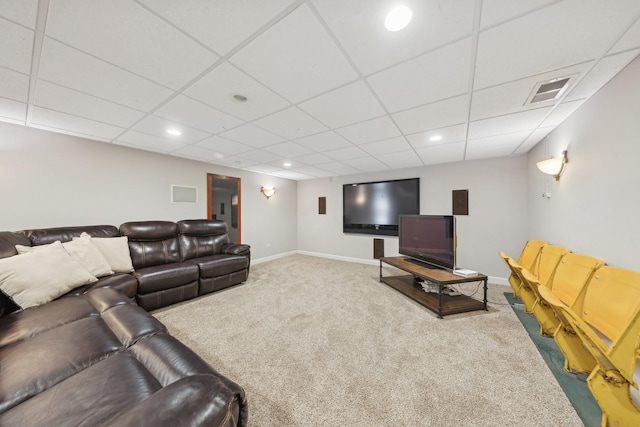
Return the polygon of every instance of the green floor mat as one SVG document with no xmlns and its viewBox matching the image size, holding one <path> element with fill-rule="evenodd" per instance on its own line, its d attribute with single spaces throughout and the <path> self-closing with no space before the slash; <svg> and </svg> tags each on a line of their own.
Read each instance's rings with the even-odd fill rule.
<svg viewBox="0 0 640 427">
<path fill-rule="evenodd" d="M 564 371 L 564 357 L 553 338 L 539 335 L 540 326 L 534 315 L 523 312 L 521 300 L 507 291 L 504 295 L 548 366 L 586 427 L 598 427 L 601 423 L 602 412 L 592 395 L 585 381 L 587 375 L 575 375 Z"/>
</svg>

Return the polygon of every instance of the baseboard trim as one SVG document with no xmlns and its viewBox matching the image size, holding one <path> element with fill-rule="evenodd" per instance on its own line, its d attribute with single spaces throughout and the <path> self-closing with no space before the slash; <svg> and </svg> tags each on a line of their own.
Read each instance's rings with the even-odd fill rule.
<svg viewBox="0 0 640 427">
<path fill-rule="evenodd" d="M 379 261 L 374 259 L 370 260 L 351 257 L 347 257 L 329 254 L 313 252 L 305 251 L 297 251 L 297 254 L 317 257 L 330 259 L 355 263 L 373 265 L 379 265 Z"/>
<path fill-rule="evenodd" d="M 348 257 L 323 253 L 299 250 L 295 251 L 291 251 L 275 255 L 261 258 L 251 261 L 252 264 L 258 264 L 297 254 L 335 260 L 348 262 L 379 266 L 379 260 L 371 259 L 363 259 L 352 257 Z M 492 276 L 488 276 L 488 283 L 509 286 L 507 278 Z"/>
<path fill-rule="evenodd" d="M 252 265 L 255 265 L 274 260 L 297 254 L 299 252 L 297 251 L 288 251 L 290 252 L 286 252 L 266 257 L 264 257 L 256 259 L 252 259 L 251 262 Z"/>
</svg>

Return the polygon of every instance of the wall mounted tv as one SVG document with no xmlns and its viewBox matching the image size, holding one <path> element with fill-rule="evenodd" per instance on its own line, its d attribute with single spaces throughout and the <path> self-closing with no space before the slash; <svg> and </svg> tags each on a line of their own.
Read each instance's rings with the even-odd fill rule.
<svg viewBox="0 0 640 427">
<path fill-rule="evenodd" d="M 419 193 L 419 178 L 348 184 L 343 185 L 343 233 L 355 233 L 398 236 L 398 217 L 402 214 L 418 214 L 420 210 Z"/>
<path fill-rule="evenodd" d="M 451 215 L 401 215 L 399 222 L 399 253 L 408 256 L 413 259 L 438 267 L 448 269 L 454 269 L 456 262 L 456 240 L 455 217 Z"/>
</svg>

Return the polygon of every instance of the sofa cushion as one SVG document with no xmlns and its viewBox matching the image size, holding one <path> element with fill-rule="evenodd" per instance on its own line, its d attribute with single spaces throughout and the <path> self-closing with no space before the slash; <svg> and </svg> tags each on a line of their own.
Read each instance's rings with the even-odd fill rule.
<svg viewBox="0 0 640 427">
<path fill-rule="evenodd" d="M 223 246 L 229 244 L 227 225 L 225 221 L 207 220 L 184 220 L 177 223 L 180 235 L 179 237 L 180 241 L 181 259 L 183 261 L 199 257 L 214 255 L 222 252 Z"/>
<path fill-rule="evenodd" d="M 97 281 L 97 278 L 92 275 L 66 252 L 61 243 L 57 242 L 41 250 L 6 258 L 0 259 L 0 289 L 22 308 L 32 307 L 49 302 L 76 287 Z"/>
<path fill-rule="evenodd" d="M 178 240 L 178 228 L 175 223 L 166 221 L 144 221 L 140 222 L 129 222 L 125 223 L 120 226 L 120 233 L 124 236 L 128 237 L 130 253 L 135 269 L 164 264 L 180 262 L 180 252 Z"/>
<path fill-rule="evenodd" d="M 101 278 L 96 282 L 75 288 L 63 296 L 64 297 L 81 295 L 98 288 L 112 288 L 122 293 L 130 298 L 134 298 L 138 287 L 138 283 L 135 277 L 130 274 L 121 274 L 117 273 L 110 276 L 105 276 Z"/>
<path fill-rule="evenodd" d="M 91 241 L 100 251 L 106 259 L 114 273 L 131 273 L 134 269 L 129 249 L 128 240 L 126 236 L 121 237 L 101 238 L 91 237 Z M 86 237 L 87 233 L 83 233 L 80 237 Z"/>
<path fill-rule="evenodd" d="M 118 232 L 118 228 L 112 225 L 97 225 L 93 226 L 85 226 L 65 227 L 25 230 L 21 232 L 29 238 L 33 245 L 41 245 L 53 243 L 58 240 L 62 242 L 70 241 L 75 237 L 79 237 L 83 232 L 93 237 L 99 237 L 103 238 L 108 237 L 115 237 L 119 236 Z"/>
<path fill-rule="evenodd" d="M 199 266 L 200 276 L 205 278 L 226 275 L 238 271 L 246 269 L 249 264 L 248 258 L 244 256 L 240 256 L 219 254 L 205 257 L 202 257 L 185 262 Z"/>
<path fill-rule="evenodd" d="M 134 274 L 138 282 L 138 294 L 145 294 L 173 288 L 199 280 L 198 279 L 198 265 L 178 263 L 174 264 L 160 265 L 137 269 Z"/>
<path fill-rule="evenodd" d="M 64 242 L 62 245 L 72 258 L 80 264 L 94 276 L 99 277 L 110 275 L 114 273 L 106 259 L 101 252 L 91 241 L 91 237 L 85 234 L 84 237 L 75 238 L 71 241 Z M 43 249 L 54 243 L 50 244 L 33 246 L 16 245 L 16 250 L 21 254 Z"/>
</svg>

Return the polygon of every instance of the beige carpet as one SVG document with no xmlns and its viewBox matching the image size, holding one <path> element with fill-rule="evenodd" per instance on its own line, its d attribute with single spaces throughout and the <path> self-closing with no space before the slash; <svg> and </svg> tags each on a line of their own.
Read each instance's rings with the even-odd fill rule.
<svg viewBox="0 0 640 427">
<path fill-rule="evenodd" d="M 582 426 L 580 420 L 509 306 L 492 304 L 489 312 L 480 311 L 437 319 L 433 313 L 378 281 L 378 267 L 299 255 L 295 255 L 253 266 L 246 284 L 155 312 L 155 316 L 167 325 L 170 331 L 218 370 L 244 387 L 249 399 L 250 426 Z M 489 301 L 507 304 L 502 294 L 511 288 L 492 284 L 489 295 Z M 462 290 L 470 294 L 477 286 L 467 284 Z"/>
</svg>

